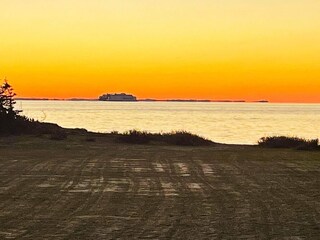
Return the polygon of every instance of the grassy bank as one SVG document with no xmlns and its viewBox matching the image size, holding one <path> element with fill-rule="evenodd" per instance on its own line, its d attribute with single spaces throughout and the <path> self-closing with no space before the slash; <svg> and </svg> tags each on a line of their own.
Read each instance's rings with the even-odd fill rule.
<svg viewBox="0 0 320 240">
<path fill-rule="evenodd" d="M 147 238 L 174 239 L 221 239 L 225 238 L 260 239 L 315 239 L 319 236 L 320 206 L 319 195 L 320 151 L 299 151 L 291 149 L 272 149 L 255 146 L 242 146 L 220 145 L 184 147 L 165 143 L 133 144 L 118 142 L 118 134 L 91 134 L 73 131 L 62 141 L 53 141 L 50 135 L 28 136 L 12 136 L 0 138 L 0 182 L 0 238 L 33 239 L 143 239 Z"/>
</svg>

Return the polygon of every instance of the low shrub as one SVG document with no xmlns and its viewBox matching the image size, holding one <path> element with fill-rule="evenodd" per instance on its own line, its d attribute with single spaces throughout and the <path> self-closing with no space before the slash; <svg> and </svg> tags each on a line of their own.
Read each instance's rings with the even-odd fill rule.
<svg viewBox="0 0 320 240">
<path fill-rule="evenodd" d="M 203 138 L 197 135 L 184 131 L 176 131 L 168 133 L 150 133 L 145 131 L 131 130 L 122 134 L 119 134 L 119 140 L 122 142 L 136 144 L 146 144 L 152 142 L 150 141 L 157 142 L 162 142 L 173 145 L 186 146 L 203 146 L 212 144 L 213 142 L 209 140 Z"/>
<path fill-rule="evenodd" d="M 274 136 L 272 137 L 265 137 L 261 138 L 258 142 L 258 145 L 263 147 L 278 148 L 293 148 L 301 150 L 314 150 L 319 148 L 319 141 L 318 139 L 308 140 L 301 138 L 296 137 L 278 136 Z"/>
<path fill-rule="evenodd" d="M 320 150 L 319 144 L 319 140 L 317 139 L 311 139 L 313 140 L 308 140 L 304 143 L 297 147 L 298 150 L 314 150 L 318 149 Z"/>
<path fill-rule="evenodd" d="M 174 132 L 162 134 L 163 141 L 169 144 L 177 145 L 182 146 L 204 146 L 212 144 L 213 142 L 209 140 L 194 134 L 190 133 L 186 131 L 174 131 Z"/>
</svg>

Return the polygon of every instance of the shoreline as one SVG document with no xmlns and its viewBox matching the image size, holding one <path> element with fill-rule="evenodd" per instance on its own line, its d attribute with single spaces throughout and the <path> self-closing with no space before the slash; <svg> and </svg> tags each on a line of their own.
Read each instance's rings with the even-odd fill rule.
<svg viewBox="0 0 320 240">
<path fill-rule="evenodd" d="M 85 137 L 86 141 L 93 142 L 98 138 L 102 137 L 111 139 L 115 143 L 137 145 L 167 145 L 187 147 L 212 147 L 217 146 L 252 147 L 282 149 L 292 149 L 308 151 L 320 151 L 319 139 L 308 139 L 290 136 L 276 136 L 262 137 L 258 139 L 256 144 L 234 144 L 217 142 L 187 131 L 178 131 L 154 133 L 145 131 L 133 130 L 122 132 L 114 131 L 105 133 L 89 131 L 83 128 L 65 128 L 53 123 L 41 122 L 30 122 L 39 128 L 38 132 L 32 132 L 25 134 L 31 136 L 40 136 L 45 135 L 54 140 L 66 140 L 69 135 L 74 136 L 80 136 Z"/>
</svg>

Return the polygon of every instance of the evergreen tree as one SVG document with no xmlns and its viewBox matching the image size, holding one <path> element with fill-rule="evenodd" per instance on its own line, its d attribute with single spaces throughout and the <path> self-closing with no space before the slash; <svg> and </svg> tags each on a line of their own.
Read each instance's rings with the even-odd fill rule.
<svg viewBox="0 0 320 240">
<path fill-rule="evenodd" d="M 0 117 L 2 118 L 6 118 L 7 120 L 16 118 L 16 117 L 19 112 L 14 110 L 14 104 L 16 103 L 14 99 L 15 95 L 14 91 L 11 85 L 6 81 L 5 81 L 0 88 Z"/>
</svg>

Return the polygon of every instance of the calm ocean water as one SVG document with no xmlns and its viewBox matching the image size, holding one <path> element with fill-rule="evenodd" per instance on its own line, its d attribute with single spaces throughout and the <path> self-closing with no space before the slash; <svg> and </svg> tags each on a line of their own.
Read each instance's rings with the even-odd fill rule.
<svg viewBox="0 0 320 240">
<path fill-rule="evenodd" d="M 156 132 L 178 130 L 186 130 L 200 135 L 215 141 L 225 143 L 250 144 L 255 144 L 260 137 L 272 135 L 283 135 L 296 136 L 310 138 L 320 138 L 320 104 L 281 104 L 259 103 L 211 103 L 189 102 L 127 102 L 69 101 L 17 101 L 17 108 L 23 110 L 23 114 L 41 121 L 56 123 L 63 127 L 74 128 L 84 128 L 92 131 L 103 132 L 117 131 L 121 132 L 132 129 L 146 130 L 152 132 Z"/>
</svg>

